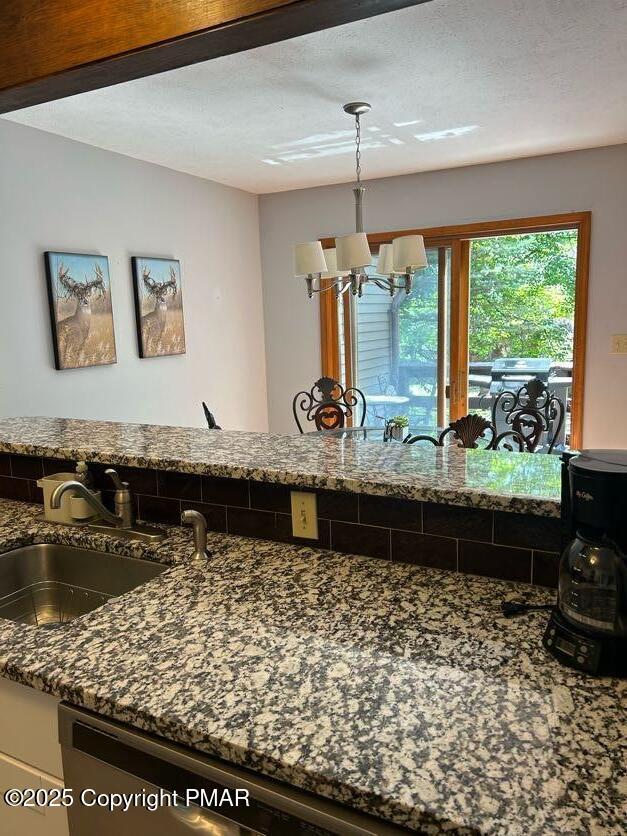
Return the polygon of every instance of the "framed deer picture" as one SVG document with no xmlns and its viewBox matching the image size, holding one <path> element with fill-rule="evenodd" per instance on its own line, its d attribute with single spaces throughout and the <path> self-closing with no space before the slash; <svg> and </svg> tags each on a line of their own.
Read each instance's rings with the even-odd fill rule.
<svg viewBox="0 0 627 836">
<path fill-rule="evenodd" d="M 178 260 L 146 257 L 132 257 L 132 263 L 139 355 L 143 358 L 182 354 L 186 352 L 180 264 Z"/>
<path fill-rule="evenodd" d="M 57 252 L 45 252 L 46 274 L 56 370 L 60 370 L 112 364 L 117 362 L 108 260 L 106 256 Z"/>
</svg>

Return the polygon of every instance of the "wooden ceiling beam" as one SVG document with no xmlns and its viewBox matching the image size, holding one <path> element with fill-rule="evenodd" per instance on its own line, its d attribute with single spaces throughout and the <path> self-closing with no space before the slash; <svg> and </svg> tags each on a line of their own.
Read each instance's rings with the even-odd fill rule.
<svg viewBox="0 0 627 836">
<path fill-rule="evenodd" d="M 9 111 L 143 77 L 388 12 L 430 1 L 426 0 L 3 0 L 0 11 L 0 113 Z"/>
</svg>

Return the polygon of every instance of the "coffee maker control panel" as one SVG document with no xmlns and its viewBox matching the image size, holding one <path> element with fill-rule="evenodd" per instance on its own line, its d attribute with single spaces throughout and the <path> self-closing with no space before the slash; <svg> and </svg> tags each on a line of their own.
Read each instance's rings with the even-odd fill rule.
<svg viewBox="0 0 627 836">
<path fill-rule="evenodd" d="M 572 631 L 555 610 L 551 615 L 543 639 L 543 645 L 559 661 L 570 667 L 592 674 L 598 671 L 601 652 L 601 643 L 592 639 L 585 639 L 580 635 Z"/>
</svg>

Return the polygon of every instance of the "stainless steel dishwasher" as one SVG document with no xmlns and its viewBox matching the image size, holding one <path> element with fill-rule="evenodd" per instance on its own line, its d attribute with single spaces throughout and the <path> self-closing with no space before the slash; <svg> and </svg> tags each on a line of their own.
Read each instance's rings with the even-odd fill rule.
<svg viewBox="0 0 627 836">
<path fill-rule="evenodd" d="M 210 836 L 390 836 L 407 832 L 342 806 L 226 763 L 161 740 L 84 710 L 62 703 L 59 709 L 59 735 L 62 748 L 64 783 L 72 792 L 73 802 L 67 811 L 71 836 L 188 836 L 195 834 Z M 119 809 L 110 810 L 106 803 L 115 794 L 136 795 L 140 802 L 124 811 Z M 152 812 L 140 799 L 165 793 L 171 796 L 176 793 L 177 805 L 159 804 Z M 237 806 L 218 806 L 213 802 L 230 798 L 241 801 Z M 188 801 L 190 793 L 197 800 Z M 102 797 L 102 807 L 95 799 Z"/>
</svg>

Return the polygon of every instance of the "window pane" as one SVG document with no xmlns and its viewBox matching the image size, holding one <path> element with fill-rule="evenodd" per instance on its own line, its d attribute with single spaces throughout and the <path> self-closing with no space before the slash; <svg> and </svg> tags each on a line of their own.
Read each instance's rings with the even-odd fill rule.
<svg viewBox="0 0 627 836">
<path fill-rule="evenodd" d="M 438 314 L 439 295 L 438 290 L 438 276 L 439 262 L 438 249 L 427 249 L 428 267 L 418 272 L 410 296 L 399 296 L 398 317 L 399 368 L 399 381 L 402 391 L 410 396 L 409 414 L 411 426 L 417 429 L 433 430 L 438 426 L 437 415 Z M 449 353 L 448 334 L 450 289 L 450 253 L 446 249 L 445 276 L 446 295 L 445 326 L 445 348 L 443 362 L 446 380 L 448 380 L 448 363 Z M 443 424 L 448 424 L 448 400 Z"/>
<path fill-rule="evenodd" d="M 372 284 L 365 284 L 362 297 L 356 303 L 357 337 L 357 385 L 365 392 L 368 405 L 367 423 L 371 425 L 382 424 L 385 419 L 398 415 L 407 415 L 412 429 L 434 430 L 437 425 L 438 296 L 438 249 L 429 249 L 428 254 L 429 266 L 417 272 L 411 293 L 397 292 L 393 298 L 383 290 Z M 444 265 L 444 282 L 449 283 L 450 261 L 447 255 Z M 368 270 L 369 275 L 377 275 L 373 264 Z M 448 355 L 448 344 L 444 353 L 444 363 L 446 367 Z M 448 310 L 444 320 L 448 323 Z M 448 335 L 448 324 L 444 332 Z"/>
<path fill-rule="evenodd" d="M 471 249 L 469 349 L 469 408 L 490 417 L 492 401 L 503 387 L 515 391 L 533 376 L 545 381 L 565 405 L 569 402 L 572 374 L 577 238 L 576 230 L 559 231 L 494 237 L 473 241 Z M 567 415 L 567 425 L 562 441 L 567 441 L 570 420 Z"/>
</svg>

